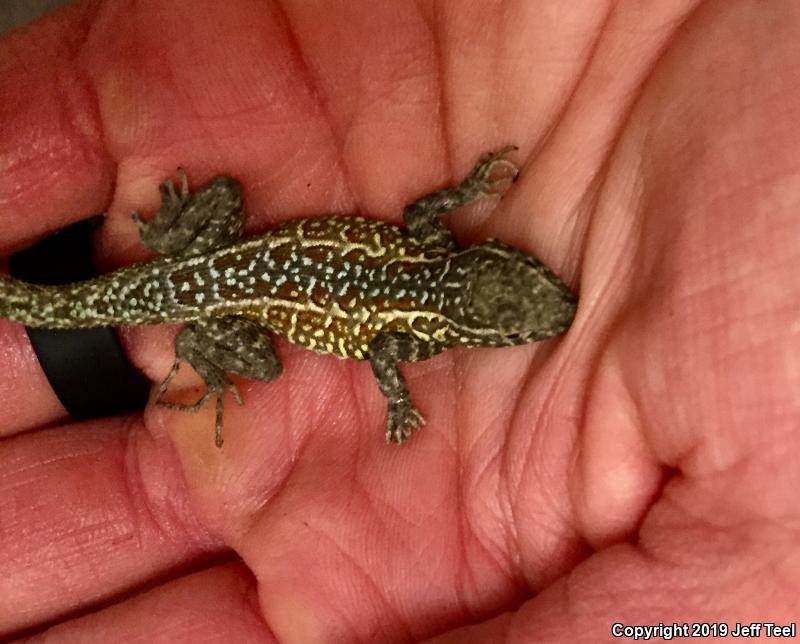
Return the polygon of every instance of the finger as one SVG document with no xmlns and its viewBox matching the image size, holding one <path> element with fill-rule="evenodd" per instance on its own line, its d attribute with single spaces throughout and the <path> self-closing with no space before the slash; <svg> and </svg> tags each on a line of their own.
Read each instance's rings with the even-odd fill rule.
<svg viewBox="0 0 800 644">
<path fill-rule="evenodd" d="M 0 377 L 0 401 L 3 401 L 3 414 L 0 420 L 0 437 L 9 436 L 23 430 L 41 426 L 66 417 L 66 412 L 51 388 L 40 366 L 31 346 L 29 338 L 21 325 L 0 319 L 0 363 L 3 367 Z"/>
<path fill-rule="evenodd" d="M 117 418 L 102 422 L 92 422 L 29 433 L 0 442 L 0 570 L 0 634 L 25 628 L 92 605 L 161 577 L 221 549 L 219 541 L 207 533 L 191 509 L 181 471 L 170 442 L 164 436 L 154 437 L 144 431 L 140 423 Z"/>
<path fill-rule="evenodd" d="M 85 34 L 87 7 L 76 6 L 60 12 L 30 27 L 14 32 L 0 42 L 0 149 L 0 219 L 0 251 L 3 255 L 46 232 L 104 209 L 111 193 L 114 163 L 105 151 L 94 91 L 76 63 Z"/>
<path fill-rule="evenodd" d="M 99 123 L 94 92 L 76 63 L 84 34 L 86 8 L 72 7 L 26 29 L 17 31 L 0 41 L 0 151 L 0 255 L 8 254 L 46 233 L 105 208 L 111 192 L 114 163 L 104 150 L 102 128 Z M 4 414 L 0 426 L 0 435 L 7 435 L 65 418 L 65 411 L 49 386 L 32 351 L 26 334 L 20 326 L 0 321 L 0 353 L 4 367 L 0 376 L 0 398 L 3 402 Z"/>
<path fill-rule="evenodd" d="M 230 564 L 216 567 L 178 579 L 94 613 L 52 627 L 42 635 L 49 640 L 63 642 L 95 642 L 104 641 L 122 644 L 129 642 L 224 642 L 265 642 L 276 641 L 259 615 L 253 578 L 242 564 Z"/>
</svg>

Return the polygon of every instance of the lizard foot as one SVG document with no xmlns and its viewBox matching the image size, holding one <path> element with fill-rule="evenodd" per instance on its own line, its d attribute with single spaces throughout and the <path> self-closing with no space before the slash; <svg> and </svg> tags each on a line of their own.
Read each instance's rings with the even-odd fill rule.
<svg viewBox="0 0 800 644">
<path fill-rule="evenodd" d="M 180 213 L 186 206 L 190 197 L 188 183 L 188 179 L 186 171 L 182 167 L 178 169 L 180 180 L 180 192 L 176 192 L 174 184 L 171 178 L 167 178 L 160 184 L 159 189 L 162 203 L 160 213 L 161 217 L 169 223 L 173 223 Z M 132 212 L 132 218 L 136 225 L 140 235 L 146 235 L 149 223 L 142 220 L 138 212 Z"/>
<path fill-rule="evenodd" d="M 163 400 L 163 397 L 170 382 L 177 373 L 181 359 L 176 359 L 173 367 L 158 389 L 155 401 L 156 405 L 172 410 L 195 413 L 199 411 L 212 397 L 216 396 L 215 421 L 215 445 L 220 448 L 223 444 L 222 433 L 225 389 L 229 390 L 234 400 L 240 405 L 244 404 L 242 398 L 235 384 L 228 379 L 223 372 L 216 373 L 213 383 L 206 382 L 207 390 L 196 402 L 188 404 L 184 403 L 176 403 Z"/>
<path fill-rule="evenodd" d="M 510 152 L 517 150 L 518 146 L 510 145 L 494 152 L 486 153 L 481 157 L 469 176 L 467 180 L 478 188 L 479 193 L 485 196 L 499 196 L 508 184 L 516 180 L 520 170 L 516 164 L 503 157 Z M 492 175 L 499 169 L 507 169 L 508 173 L 493 179 Z"/>
<path fill-rule="evenodd" d="M 388 412 L 386 438 L 387 443 L 401 444 L 409 440 L 415 431 L 421 428 L 425 424 L 425 420 L 408 399 L 397 402 L 390 402 L 388 408 Z"/>
</svg>

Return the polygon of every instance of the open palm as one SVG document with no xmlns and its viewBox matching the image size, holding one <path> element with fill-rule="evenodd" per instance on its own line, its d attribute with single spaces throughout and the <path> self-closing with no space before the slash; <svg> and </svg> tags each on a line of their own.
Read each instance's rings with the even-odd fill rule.
<svg viewBox="0 0 800 644">
<path fill-rule="evenodd" d="M 580 293 L 578 316 L 566 337 L 520 348 L 456 350 L 404 368 L 412 395 L 428 425 L 405 447 L 384 445 L 385 403 L 366 364 L 316 355 L 277 341 L 285 372 L 273 383 L 238 382 L 246 405 L 227 404 L 225 448 L 214 449 L 212 405 L 195 416 L 150 407 L 145 415 L 53 427 L 64 418 L 18 325 L 0 321 L 0 398 L 6 411 L 0 434 L 0 634 L 50 629 L 64 641 L 197 641 L 403 641 L 441 635 L 443 641 L 596 641 L 611 637 L 612 624 L 789 621 L 798 591 L 796 536 L 800 405 L 799 245 L 800 173 L 799 11 L 789 0 L 586 4 L 586 9 L 540 0 L 494 4 L 462 2 L 275 3 L 250 1 L 177 3 L 153 1 L 78 5 L 0 42 L 0 248 L 6 255 L 45 233 L 99 209 L 108 212 L 98 256 L 108 269 L 146 257 L 129 212 L 156 209 L 160 179 L 184 165 L 196 183 L 223 172 L 243 183 L 248 235 L 291 217 L 355 212 L 398 223 L 404 203 L 464 176 L 480 153 L 512 142 L 520 147 L 521 178 L 501 201 L 447 216 L 464 245 L 494 236 L 544 260 Z M 170 367 L 175 329 L 137 328 L 122 332 L 132 359 L 157 382 Z M 197 381 L 187 368 L 176 381 L 176 396 L 196 397 Z"/>
</svg>

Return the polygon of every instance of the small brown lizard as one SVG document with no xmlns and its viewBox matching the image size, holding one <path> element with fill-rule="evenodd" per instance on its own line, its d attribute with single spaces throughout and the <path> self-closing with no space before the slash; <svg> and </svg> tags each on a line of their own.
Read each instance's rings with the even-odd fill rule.
<svg viewBox="0 0 800 644">
<path fill-rule="evenodd" d="M 424 360 L 452 346 L 507 346 L 532 342 L 563 333 L 573 321 L 577 299 L 558 277 L 536 259 L 495 239 L 460 251 L 440 215 L 497 191 L 498 186 L 517 175 L 519 169 L 504 156 L 515 148 L 509 147 L 483 156 L 462 183 L 427 195 L 405 207 L 403 216 L 406 229 L 361 217 L 321 217 L 290 220 L 259 237 L 241 240 L 243 204 L 239 183 L 222 175 L 190 194 L 185 172 L 178 192 L 169 178 L 161 184 L 162 206 L 146 224 L 134 213 L 143 243 L 163 255 L 150 261 L 125 267 L 94 279 L 65 286 L 39 286 L 0 275 L 0 315 L 31 327 L 66 329 L 102 326 L 187 323 L 176 339 L 174 366 L 157 390 L 156 402 L 173 409 L 195 412 L 216 395 L 215 445 L 222 446 L 223 397 L 227 387 L 238 403 L 243 402 L 227 373 L 264 381 L 275 379 L 283 369 L 268 334 L 276 333 L 295 343 L 322 353 L 370 361 L 377 382 L 388 401 L 387 442 L 403 443 L 425 422 L 412 403 L 398 362 Z M 196 403 L 188 405 L 165 402 L 162 397 L 183 360 L 191 364 L 208 388 Z M 493 172 L 504 167 L 512 176 L 493 178 Z"/>
</svg>

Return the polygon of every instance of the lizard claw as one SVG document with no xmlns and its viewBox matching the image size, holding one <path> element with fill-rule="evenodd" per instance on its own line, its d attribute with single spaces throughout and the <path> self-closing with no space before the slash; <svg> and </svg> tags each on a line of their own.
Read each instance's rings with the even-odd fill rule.
<svg viewBox="0 0 800 644">
<path fill-rule="evenodd" d="M 134 211 L 131 216 L 138 229 L 141 234 L 146 225 L 144 221 L 141 218 L 138 212 Z"/>
<path fill-rule="evenodd" d="M 180 191 L 180 199 L 181 203 L 185 203 L 189 198 L 189 193 L 188 178 L 186 170 L 182 167 L 179 167 L 178 170 L 181 182 Z"/>
<path fill-rule="evenodd" d="M 228 389 L 234 399 L 239 405 L 243 405 L 243 400 L 238 390 L 238 389 L 234 383 L 229 381 L 227 384 Z"/>
</svg>

